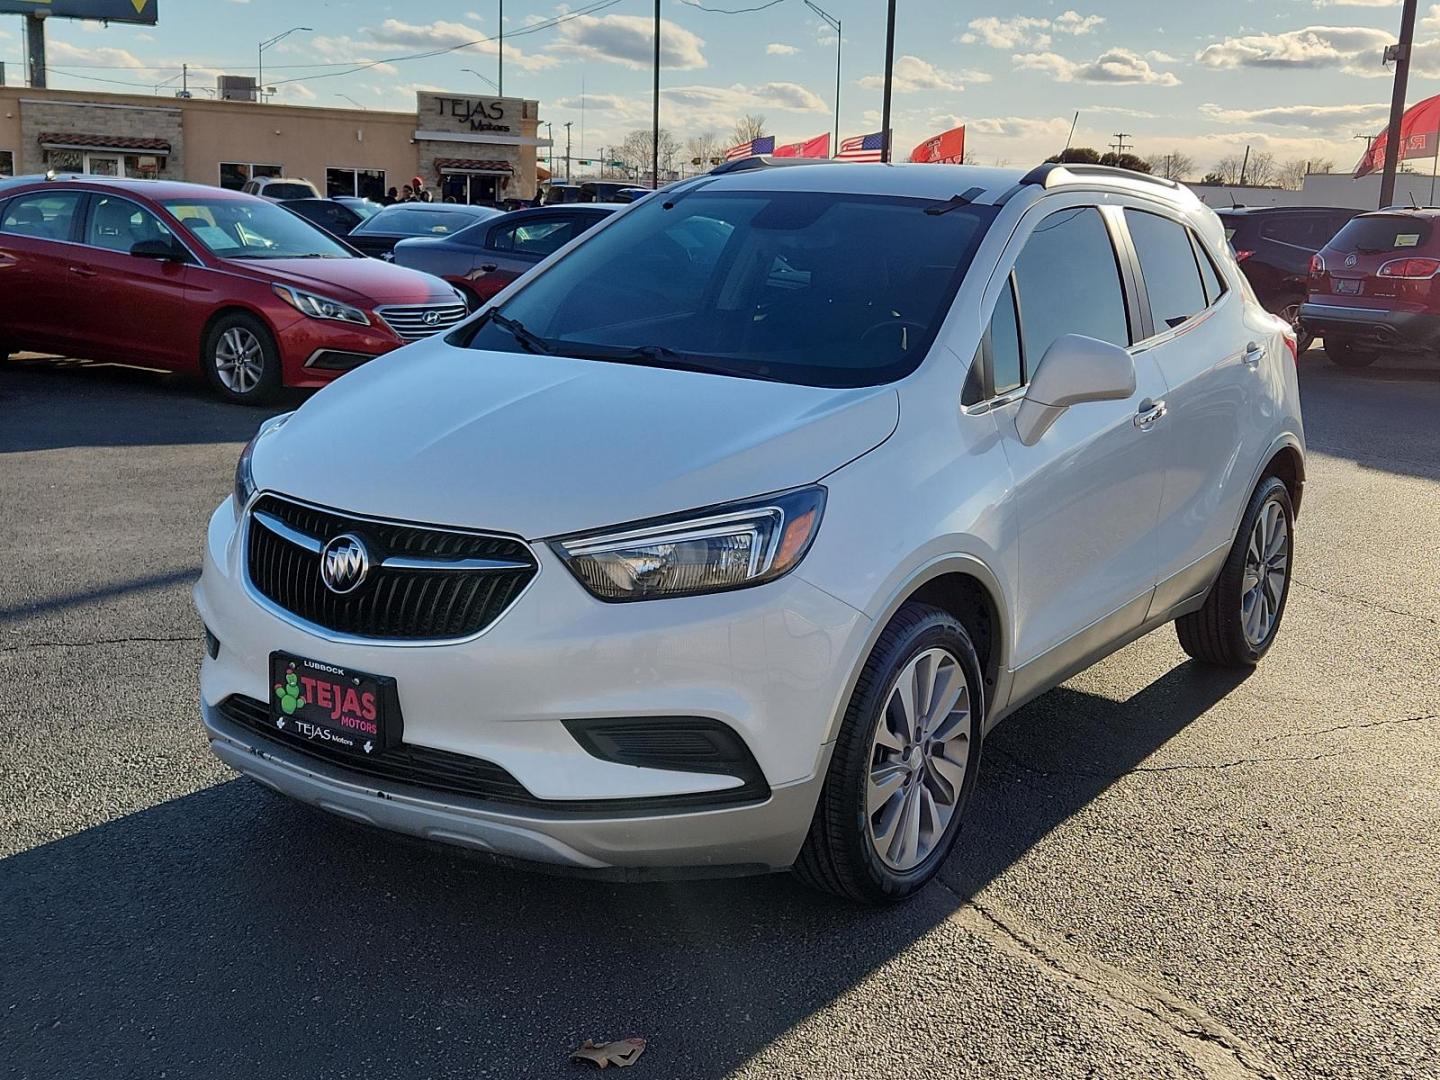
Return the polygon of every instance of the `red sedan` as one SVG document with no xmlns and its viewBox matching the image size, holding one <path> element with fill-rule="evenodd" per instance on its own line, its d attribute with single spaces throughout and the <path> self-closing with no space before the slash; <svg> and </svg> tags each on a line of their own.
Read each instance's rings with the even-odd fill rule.
<svg viewBox="0 0 1440 1080">
<path fill-rule="evenodd" d="M 367 258 L 273 202 L 237 192 L 186 183 L 90 178 L 68 178 L 6 185 L 0 193 L 0 353 L 27 349 L 202 373 L 220 395 L 235 402 L 260 403 L 284 386 L 318 387 L 371 358 L 453 327 L 467 315 L 463 296 L 439 278 Z"/>
</svg>

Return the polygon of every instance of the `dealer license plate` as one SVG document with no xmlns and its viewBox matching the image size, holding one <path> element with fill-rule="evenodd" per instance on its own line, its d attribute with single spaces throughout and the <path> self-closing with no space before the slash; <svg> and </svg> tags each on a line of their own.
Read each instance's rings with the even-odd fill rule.
<svg viewBox="0 0 1440 1080">
<path fill-rule="evenodd" d="M 279 734 L 311 744 L 315 749 L 362 757 L 373 756 L 401 741 L 401 721 L 395 680 L 277 651 L 270 656 L 270 721 Z"/>
</svg>

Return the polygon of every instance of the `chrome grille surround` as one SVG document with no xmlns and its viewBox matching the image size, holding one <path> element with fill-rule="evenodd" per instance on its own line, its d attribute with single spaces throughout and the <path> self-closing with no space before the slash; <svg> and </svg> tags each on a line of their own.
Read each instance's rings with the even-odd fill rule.
<svg viewBox="0 0 1440 1080">
<path fill-rule="evenodd" d="M 450 330 L 464 320 L 468 314 L 467 304 L 456 301 L 451 303 L 419 305 L 391 305 L 378 307 L 374 310 L 386 324 L 404 341 L 419 341 Z"/>
</svg>

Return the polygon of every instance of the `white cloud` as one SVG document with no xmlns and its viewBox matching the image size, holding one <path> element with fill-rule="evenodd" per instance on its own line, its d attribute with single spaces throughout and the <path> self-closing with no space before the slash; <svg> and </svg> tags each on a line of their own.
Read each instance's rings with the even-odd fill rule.
<svg viewBox="0 0 1440 1080">
<path fill-rule="evenodd" d="M 1401 0 L 1313 0 L 1313 5 L 1318 8 L 1343 6 L 1375 8 L 1396 7 L 1400 6 Z"/>
<path fill-rule="evenodd" d="M 999 117 L 972 118 L 966 121 L 967 133 L 1007 139 L 1063 138 L 1070 130 L 1071 120 L 1059 117 L 1046 119 L 1010 116 L 1012 117 Z"/>
<path fill-rule="evenodd" d="M 1025 46 L 1046 49 L 1053 41 L 1052 32 L 1078 36 L 1088 34 L 1106 21 L 1104 17 L 1096 15 L 1084 15 L 1069 8 L 1054 18 L 1018 15 L 1005 18 L 987 16 L 974 19 L 968 23 L 968 31 L 957 39 L 965 44 L 982 43 L 995 49 L 1012 50 Z"/>
<path fill-rule="evenodd" d="M 766 45 L 766 54 L 771 55 L 787 56 L 798 54 L 801 50 L 797 47 L 791 45 L 780 43 L 771 43 Z"/>
<path fill-rule="evenodd" d="M 1073 61 L 1053 52 L 1017 54 L 1011 58 L 1020 68 L 1044 72 L 1058 82 L 1080 82 L 1114 84 L 1138 84 L 1171 87 L 1179 85 L 1180 81 L 1173 73 L 1156 71 L 1146 59 L 1126 49 L 1114 48 L 1087 62 Z"/>
<path fill-rule="evenodd" d="M 1066 10 L 1052 22 L 1056 30 L 1073 35 L 1082 35 L 1087 34 L 1107 20 L 1103 17 L 1096 15 L 1082 15 L 1073 10 Z"/>
<path fill-rule="evenodd" d="M 815 93 L 798 84 L 789 82 L 771 82 L 752 88 L 739 83 L 728 87 L 699 85 L 679 86 L 662 90 L 663 99 L 677 107 L 700 110 L 718 118 L 715 122 L 729 125 L 742 112 L 769 109 L 802 112 L 828 113 L 830 106 Z"/>
<path fill-rule="evenodd" d="M 959 92 L 964 90 L 964 81 L 975 82 L 989 82 L 991 77 L 985 73 L 972 71 L 953 73 L 942 70 L 917 56 L 906 54 L 897 59 L 894 66 L 893 87 L 896 92 L 937 91 Z M 883 89 L 884 81 L 882 74 L 870 74 L 858 80 L 858 85 L 867 89 Z"/>
<path fill-rule="evenodd" d="M 440 20 L 423 24 L 413 24 L 389 17 L 377 27 L 367 27 L 362 32 L 368 40 L 361 48 L 360 53 L 348 53 L 349 58 L 378 50 L 385 52 L 425 51 L 435 49 L 454 49 L 459 53 L 495 55 L 499 52 L 498 43 L 477 27 L 464 23 Z M 505 61 L 525 70 L 537 70 L 557 66 L 558 62 L 552 57 L 528 53 L 508 41 L 505 47 Z M 333 42 L 352 42 L 349 38 L 319 39 L 311 43 L 319 49 L 321 39 Z M 304 48 L 303 42 L 296 47 Z"/>
<path fill-rule="evenodd" d="M 1199 108 L 1200 113 L 1208 118 L 1222 123 L 1243 124 L 1258 123 L 1328 132 L 1336 131 L 1347 132 L 1357 125 L 1363 128 L 1373 128 L 1383 123 L 1389 108 L 1388 103 L 1379 102 L 1370 104 L 1324 105 L 1291 105 L 1254 109 L 1227 108 L 1211 103 L 1202 104 Z"/>
<path fill-rule="evenodd" d="M 1389 31 L 1366 27 L 1338 27 L 1312 26 L 1279 33 L 1261 33 L 1228 38 L 1208 45 L 1195 56 L 1199 63 L 1216 69 L 1233 69 L 1243 67 L 1283 69 L 1337 69 L 1356 75 L 1383 76 L 1388 74 L 1381 62 L 1385 48 L 1393 42 L 1394 35 Z"/>
<path fill-rule="evenodd" d="M 652 20 L 646 17 L 626 15 L 579 16 L 560 24 L 556 29 L 559 40 L 547 47 L 551 52 L 613 62 L 635 70 L 648 70 L 653 64 L 654 41 Z M 708 67 L 702 49 L 704 40 L 672 21 L 661 20 L 661 68 L 672 70 L 693 70 Z"/>
</svg>

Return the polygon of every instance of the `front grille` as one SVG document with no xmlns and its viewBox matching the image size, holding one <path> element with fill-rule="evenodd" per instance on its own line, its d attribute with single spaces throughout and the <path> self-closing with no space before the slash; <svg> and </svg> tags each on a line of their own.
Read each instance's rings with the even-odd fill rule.
<svg viewBox="0 0 1440 1080">
<path fill-rule="evenodd" d="M 404 306 L 388 306 L 377 308 L 377 313 L 396 334 L 406 341 L 417 341 L 447 331 L 460 323 L 468 314 L 467 305 L 458 302 L 453 304 Z"/>
<path fill-rule="evenodd" d="M 254 503 L 248 527 L 247 565 L 251 584 L 270 601 L 310 624 L 350 636 L 385 640 L 444 640 L 472 636 L 491 626 L 534 577 L 539 567 L 525 543 L 508 537 L 358 517 L 266 494 Z M 346 532 L 360 538 L 370 552 L 371 570 L 361 586 L 344 595 L 333 591 L 321 580 L 319 547 Z M 383 565 L 386 559 L 411 559 L 432 567 L 456 560 L 493 560 L 513 567 L 497 569 L 398 568 Z M 255 518 L 279 519 L 294 535 L 286 537 Z"/>
</svg>

